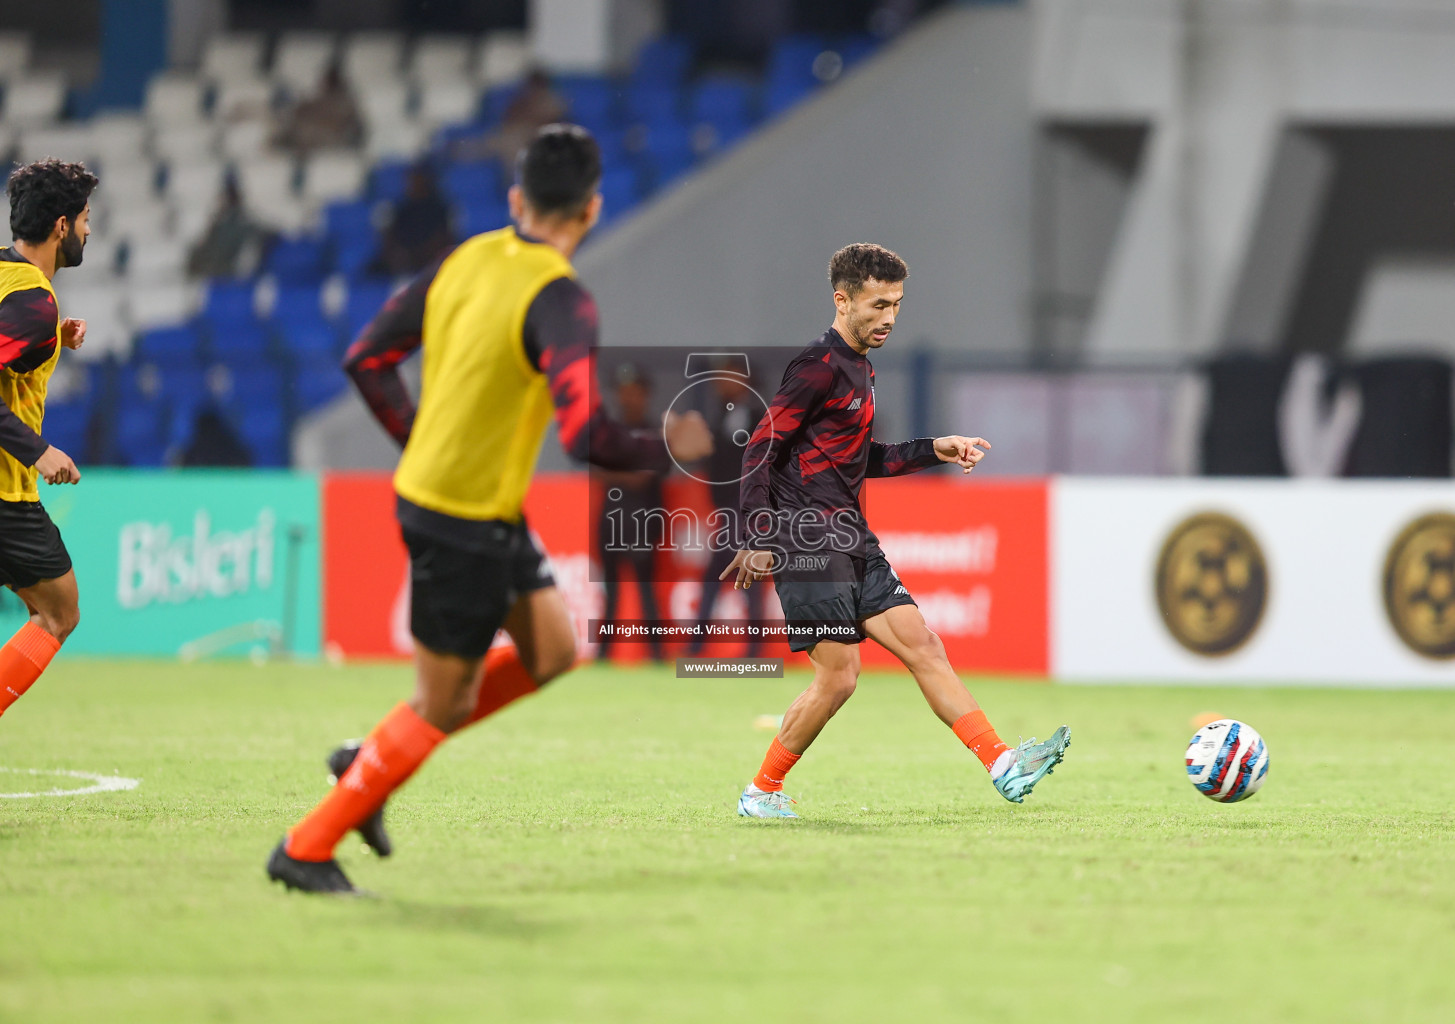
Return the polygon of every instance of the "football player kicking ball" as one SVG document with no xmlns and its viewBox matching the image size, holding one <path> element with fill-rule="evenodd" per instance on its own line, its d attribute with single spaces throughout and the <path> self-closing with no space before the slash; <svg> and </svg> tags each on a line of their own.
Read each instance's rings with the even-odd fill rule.
<svg viewBox="0 0 1455 1024">
<path fill-rule="evenodd" d="M 328 762 L 337 779 L 332 791 L 286 835 L 267 861 L 267 874 L 291 888 L 314 892 L 354 892 L 333 854 L 338 842 L 353 828 L 382 857 L 391 851 L 381 816 L 385 802 L 450 734 L 502 708 L 571 668 L 576 659 L 574 629 L 548 563 L 521 512 L 546 427 L 554 414 L 561 442 L 572 456 L 611 469 L 668 469 L 671 456 L 688 462 L 711 454 L 711 433 L 699 413 L 669 418 L 662 431 L 633 432 L 607 418 L 594 386 L 595 302 L 577 282 L 569 259 L 601 214 L 601 154 L 591 134 L 574 125 L 544 127 L 521 156 L 509 203 L 516 226 L 470 238 L 394 295 L 351 348 L 345 364 L 374 414 L 405 449 L 395 476 L 396 511 L 410 558 L 411 632 L 416 640 L 414 696 L 388 713 L 362 743 L 337 749 Z M 424 353 L 421 395 L 417 411 L 397 370 L 400 361 L 422 345 Z M 502 627 L 515 646 L 490 649 Z"/>
<path fill-rule="evenodd" d="M 779 390 L 744 451 L 741 509 L 749 546 L 738 553 L 721 578 L 735 574 L 734 587 L 773 578 L 790 630 L 789 649 L 807 651 L 815 669 L 811 685 L 789 708 L 756 778 L 742 791 L 737 810 L 742 816 L 796 818 L 783 789 L 785 776 L 854 690 L 860 669 L 859 642 L 871 637 L 908 667 L 933 711 L 984 764 L 998 793 L 1017 804 L 1063 759 L 1071 734 L 1064 724 L 1044 743 L 1033 739 L 1009 749 L 950 666 L 943 646 L 888 563 L 864 517 L 860 495 L 865 477 L 904 475 L 949 461 L 970 473 L 991 446 L 982 438 L 955 435 L 888 445 L 872 440 L 875 377 L 867 353 L 883 346 L 895 324 L 909 270 L 897 254 L 874 244 L 853 244 L 834 254 L 828 270 L 837 314 L 832 328 L 789 362 Z"/>
</svg>

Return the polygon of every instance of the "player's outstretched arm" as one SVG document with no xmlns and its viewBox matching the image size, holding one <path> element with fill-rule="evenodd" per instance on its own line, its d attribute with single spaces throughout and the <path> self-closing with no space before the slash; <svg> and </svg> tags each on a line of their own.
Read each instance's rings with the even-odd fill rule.
<svg viewBox="0 0 1455 1024">
<path fill-rule="evenodd" d="M 884 477 L 904 475 L 931 468 L 943 462 L 959 464 L 967 474 L 984 455 L 976 446 L 991 447 L 984 439 L 953 435 L 934 439 L 925 438 L 894 444 L 887 444 L 871 440 L 866 477 Z"/>
</svg>

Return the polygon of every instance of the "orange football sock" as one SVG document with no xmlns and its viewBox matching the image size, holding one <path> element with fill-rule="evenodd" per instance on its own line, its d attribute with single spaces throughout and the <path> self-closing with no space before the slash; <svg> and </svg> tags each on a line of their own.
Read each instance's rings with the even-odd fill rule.
<svg viewBox="0 0 1455 1024">
<path fill-rule="evenodd" d="M 424 720 L 405 703 L 401 703 L 379 722 L 363 743 L 351 766 L 323 800 L 288 835 L 286 850 L 289 856 L 306 861 L 325 861 L 332 858 L 334 849 L 345 834 L 375 812 L 396 789 L 406 781 L 445 737 L 444 733 Z"/>
<path fill-rule="evenodd" d="M 26 622 L 0 649 L 0 716 L 25 693 L 44 671 L 61 646 L 61 642 L 33 622 Z"/>
<path fill-rule="evenodd" d="M 801 756 L 787 750 L 775 736 L 768 750 L 759 772 L 753 783 L 761 790 L 768 792 L 781 791 L 787 774 Z"/>
<path fill-rule="evenodd" d="M 977 710 L 960 717 L 951 728 L 956 735 L 983 763 L 988 772 L 991 768 L 998 756 L 1009 748 L 995 732 L 983 711 Z"/>
<path fill-rule="evenodd" d="M 470 725 L 492 714 L 516 700 L 535 692 L 539 687 L 527 671 L 515 647 L 501 647 L 490 650 L 484 659 L 483 678 L 475 708 L 465 725 Z"/>
</svg>

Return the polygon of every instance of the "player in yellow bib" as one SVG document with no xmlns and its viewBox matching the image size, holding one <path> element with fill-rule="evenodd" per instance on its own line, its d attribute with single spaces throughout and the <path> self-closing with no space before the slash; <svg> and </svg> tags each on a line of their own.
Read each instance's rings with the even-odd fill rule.
<svg viewBox="0 0 1455 1024">
<path fill-rule="evenodd" d="M 98 181 L 82 164 L 45 160 L 17 168 L 7 180 L 13 245 L 0 248 L 0 584 L 12 588 L 29 610 L 30 618 L 0 650 L 0 716 L 37 680 L 79 621 L 78 592 L 71 560 L 60 535 L 40 501 L 38 480 L 51 484 L 78 483 L 82 475 L 69 455 L 51 445 L 41 434 L 48 383 L 62 347 L 78 349 L 85 338 L 85 321 L 72 318 L 61 319 L 51 280 L 60 268 L 80 266 L 89 229 L 89 197 Z"/>
<path fill-rule="evenodd" d="M 411 565 L 411 631 L 416 641 L 414 697 L 392 710 L 360 744 L 343 746 L 327 759 L 337 784 L 318 806 L 291 830 L 268 859 L 268 875 L 291 888 L 317 892 L 354 891 L 334 857 L 335 846 L 353 828 L 383 857 L 391 852 L 381 817 L 385 801 L 449 734 L 490 714 L 568 670 L 576 661 L 575 631 L 544 554 L 521 511 L 546 428 L 554 416 L 561 442 L 572 457 L 611 469 L 668 469 L 671 455 L 684 462 L 708 455 L 713 443 L 706 423 L 696 412 L 666 420 L 661 431 L 633 432 L 607 418 L 595 386 L 596 306 L 576 277 L 569 259 L 600 216 L 600 154 L 593 137 L 578 126 L 545 127 L 520 157 L 509 201 L 515 226 L 470 238 L 395 294 L 352 346 L 344 364 L 375 416 L 404 449 L 394 480 L 397 513 Z M 424 375 L 417 409 L 398 372 L 398 363 L 422 346 Z M 515 646 L 490 649 L 502 627 Z"/>
</svg>

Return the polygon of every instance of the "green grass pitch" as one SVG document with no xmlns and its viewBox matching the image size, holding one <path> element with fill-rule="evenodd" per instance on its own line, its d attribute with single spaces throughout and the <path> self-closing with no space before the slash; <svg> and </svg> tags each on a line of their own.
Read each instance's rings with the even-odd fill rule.
<svg viewBox="0 0 1455 1024">
<path fill-rule="evenodd" d="M 262 863 L 283 829 L 324 792 L 322 758 L 335 741 L 362 733 L 409 688 L 407 668 L 120 663 L 63 658 L 0 723 L 0 767 L 114 771 L 143 780 L 133 792 L 0 801 L 0 1020 L 33 1024 L 89 1022 L 578 1021 L 1151 1021 L 1448 1021 L 1455 1017 L 1455 850 L 1451 830 L 1455 791 L 1455 692 L 1066 687 L 971 680 L 1002 736 L 1044 734 L 1064 720 L 1075 732 L 1067 761 L 1024 806 L 1006 805 L 904 675 L 872 674 L 789 779 L 803 821 L 741 821 L 733 810 L 770 737 L 751 728 L 756 715 L 781 712 L 806 680 L 674 681 L 665 670 L 585 669 L 445 745 L 390 807 L 397 856 L 381 863 L 347 841 L 342 862 L 379 899 L 342 901 L 287 894 L 266 882 Z M 1262 793 L 1243 805 L 1216 806 L 1186 783 L 1181 760 L 1193 715 L 1208 710 L 1249 720 L 1270 742 L 1271 773 Z M 36 781 L 0 772 L 0 792 L 35 787 Z"/>
</svg>

